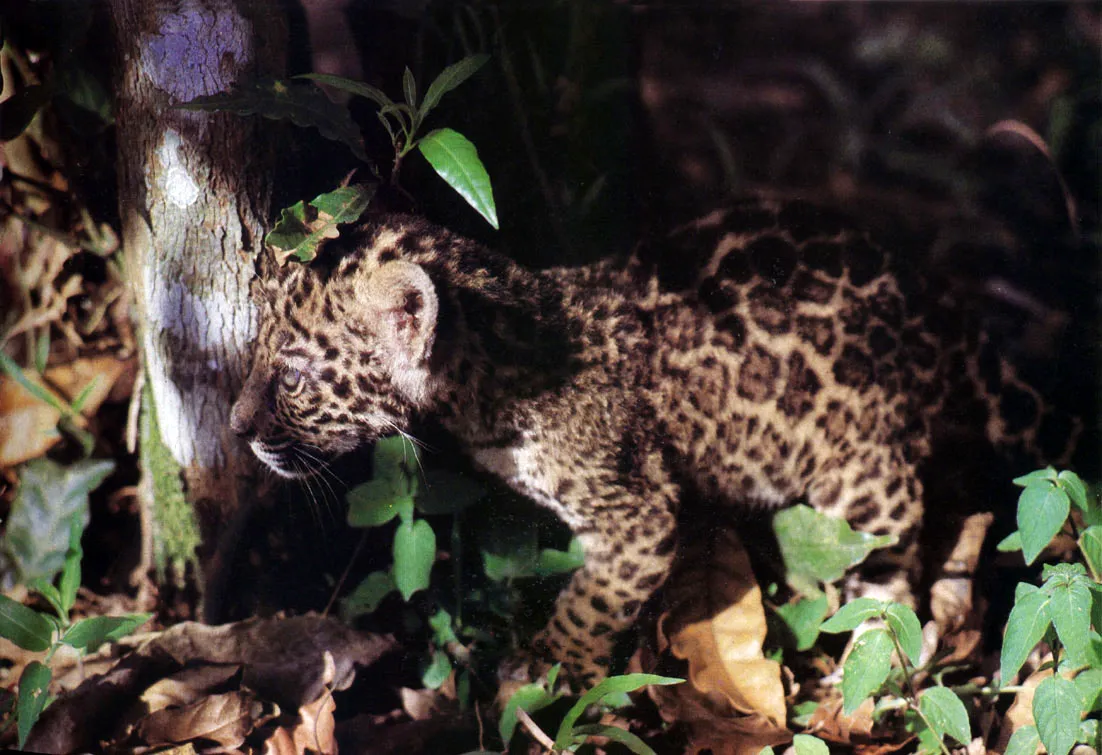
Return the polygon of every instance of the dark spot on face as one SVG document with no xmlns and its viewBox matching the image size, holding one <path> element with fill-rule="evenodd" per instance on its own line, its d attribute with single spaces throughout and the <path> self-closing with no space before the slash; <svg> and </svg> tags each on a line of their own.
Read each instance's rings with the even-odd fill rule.
<svg viewBox="0 0 1102 755">
<path fill-rule="evenodd" d="M 894 497 L 902 486 L 902 478 L 896 477 L 891 480 L 885 488 L 885 496 L 888 498 Z"/>
<path fill-rule="evenodd" d="M 617 574 L 618 578 L 623 581 L 629 581 L 633 579 L 639 568 L 637 564 L 626 562 L 620 565 L 620 567 Z"/>
<path fill-rule="evenodd" d="M 385 264 L 398 259 L 398 254 L 393 248 L 389 248 L 380 252 L 377 259 L 380 264 Z"/>
<path fill-rule="evenodd" d="M 568 620 L 578 628 L 585 628 L 587 623 L 575 612 L 571 609 L 567 607 L 566 612 Z"/>
<path fill-rule="evenodd" d="M 606 622 L 599 621 L 594 624 L 590 631 L 590 634 L 596 637 L 608 634 L 612 631 L 612 627 Z"/>
<path fill-rule="evenodd" d="M 628 600 L 624 602 L 622 609 L 622 613 L 625 618 L 631 618 L 635 616 L 641 607 L 640 601 L 636 600 Z"/>
<path fill-rule="evenodd" d="M 759 345 L 748 353 L 740 368 L 738 382 L 736 388 L 738 394 L 744 398 L 753 401 L 762 401 L 773 397 L 777 391 L 777 380 L 780 366 L 778 358 Z"/>
<path fill-rule="evenodd" d="M 848 505 L 845 517 L 847 522 L 853 527 L 859 529 L 873 520 L 878 512 L 872 495 L 864 495 L 853 501 Z"/>
<path fill-rule="evenodd" d="M 792 274 L 798 262 L 798 255 L 794 246 L 779 236 L 767 236 L 753 240 L 746 246 L 745 253 L 749 260 L 751 266 L 758 275 L 775 286 L 780 287 L 786 283 Z"/>
<path fill-rule="evenodd" d="M 665 580 L 665 575 L 662 573 L 656 573 L 641 578 L 637 584 L 637 589 L 644 591 L 649 591 L 654 589 Z"/>
<path fill-rule="evenodd" d="M 871 357 L 863 351 L 853 345 L 846 345 L 833 370 L 836 379 L 840 384 L 863 390 L 869 386 L 874 376 L 874 365 Z"/>
<path fill-rule="evenodd" d="M 595 611 L 604 614 L 608 614 L 610 610 L 609 606 L 603 598 L 599 596 L 592 596 L 590 600 L 590 604 Z"/>
<path fill-rule="evenodd" d="M 335 361 L 339 356 L 339 351 L 335 348 L 330 348 L 325 351 L 324 358 L 328 361 Z"/>
<path fill-rule="evenodd" d="M 333 391 L 336 396 L 340 398 L 347 398 L 351 391 L 351 386 L 349 381 L 347 378 L 343 378 L 333 385 Z"/>
<path fill-rule="evenodd" d="M 336 370 L 332 367 L 325 367 L 321 372 L 319 376 L 323 382 L 331 383 L 335 380 L 337 375 Z"/>
</svg>

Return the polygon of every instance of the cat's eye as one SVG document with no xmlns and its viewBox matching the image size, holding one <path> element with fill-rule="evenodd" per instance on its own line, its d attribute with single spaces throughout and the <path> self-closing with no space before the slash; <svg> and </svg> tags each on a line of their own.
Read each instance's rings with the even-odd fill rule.
<svg viewBox="0 0 1102 755">
<path fill-rule="evenodd" d="M 280 378 L 280 382 L 283 388 L 292 392 L 301 387 L 303 380 L 303 374 L 302 370 L 295 368 L 286 368 L 281 371 Z"/>
</svg>

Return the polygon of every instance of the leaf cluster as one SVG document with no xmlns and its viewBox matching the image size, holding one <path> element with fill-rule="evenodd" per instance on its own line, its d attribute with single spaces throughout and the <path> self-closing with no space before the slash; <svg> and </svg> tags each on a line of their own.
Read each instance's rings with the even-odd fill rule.
<svg viewBox="0 0 1102 755">
<path fill-rule="evenodd" d="M 94 651 L 106 642 L 114 642 L 131 633 L 150 618 L 150 614 L 135 614 L 120 616 L 94 616 L 72 622 L 69 615 L 74 605 L 81 580 L 81 561 L 83 554 L 80 542 L 84 524 L 74 516 L 70 525 L 68 547 L 57 584 L 50 579 L 39 577 L 32 580 L 28 586 L 43 597 L 54 613 L 39 612 L 0 594 L 0 635 L 25 650 L 46 653 L 43 661 L 31 661 L 24 669 L 20 677 L 14 711 L 19 747 L 23 747 L 30 732 L 49 700 L 48 687 L 52 674 L 48 664 L 55 652 L 65 644 L 83 653 Z"/>
</svg>

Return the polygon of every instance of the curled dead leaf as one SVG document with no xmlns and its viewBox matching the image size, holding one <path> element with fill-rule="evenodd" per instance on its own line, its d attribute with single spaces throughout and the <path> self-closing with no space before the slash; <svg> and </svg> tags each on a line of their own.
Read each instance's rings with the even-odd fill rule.
<svg viewBox="0 0 1102 755">
<path fill-rule="evenodd" d="M 233 692 L 208 696 L 186 706 L 167 708 L 150 714 L 138 723 L 135 734 L 146 744 L 152 746 L 178 744 L 200 739 L 213 741 L 227 748 L 240 747 L 249 733 L 278 713 L 278 709 L 262 702 L 246 689 Z"/>
<path fill-rule="evenodd" d="M 327 692 L 316 700 L 299 708 L 298 722 L 293 727 L 278 727 L 265 742 L 263 751 L 264 755 L 296 755 L 307 752 L 313 752 L 322 755 L 336 755 L 338 747 L 335 735 L 335 724 L 334 715 L 336 705 L 332 695 Z"/>
<path fill-rule="evenodd" d="M 782 730 L 786 716 L 785 696 L 779 664 L 763 657 L 762 646 L 766 633 L 766 621 L 760 593 L 747 553 L 731 530 L 713 530 L 698 543 L 687 548 L 667 586 L 667 603 L 672 606 L 660 620 L 660 632 L 665 634 L 673 655 L 689 662 L 689 678 L 693 686 L 705 695 L 720 695 L 741 713 L 759 714 Z"/>
<path fill-rule="evenodd" d="M 657 705 L 663 720 L 688 727 L 689 739 L 685 749 L 686 753 L 710 752 L 714 755 L 757 755 L 763 747 L 777 745 L 790 741 L 793 736 L 790 731 L 771 722 L 763 714 L 739 715 L 722 695 L 704 693 L 688 685 L 648 687 L 648 693 Z"/>
</svg>

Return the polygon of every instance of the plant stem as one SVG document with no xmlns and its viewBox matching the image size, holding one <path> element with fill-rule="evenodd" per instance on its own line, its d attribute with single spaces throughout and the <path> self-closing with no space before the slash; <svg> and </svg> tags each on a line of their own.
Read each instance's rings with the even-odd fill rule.
<svg viewBox="0 0 1102 755">
<path fill-rule="evenodd" d="M 527 712 L 522 708 L 518 707 L 516 710 L 517 719 L 528 732 L 532 735 L 535 740 L 546 748 L 551 753 L 560 753 L 555 746 L 555 742 L 535 723 Z"/>
</svg>

